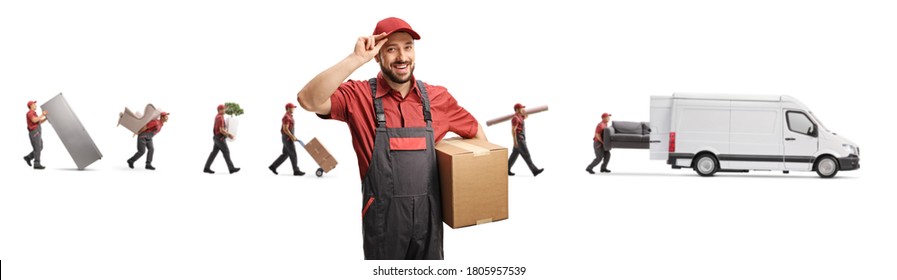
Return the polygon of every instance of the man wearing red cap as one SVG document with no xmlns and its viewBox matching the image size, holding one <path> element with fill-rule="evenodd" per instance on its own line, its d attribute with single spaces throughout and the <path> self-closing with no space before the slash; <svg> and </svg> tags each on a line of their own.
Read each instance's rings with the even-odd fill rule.
<svg viewBox="0 0 897 280">
<path fill-rule="evenodd" d="M 354 52 L 310 81 L 298 94 L 298 101 L 304 109 L 316 113 L 322 118 L 346 122 L 350 130 L 362 180 L 362 215 L 364 254 L 366 259 L 443 259 L 443 235 L 441 195 L 434 145 L 450 131 L 466 138 L 486 139 L 485 134 L 473 116 L 461 106 L 444 87 L 431 85 L 415 80 L 413 73 L 415 65 L 415 41 L 421 38 L 405 21 L 397 18 L 388 18 L 378 22 L 372 36 L 360 36 L 356 42 Z M 372 59 L 380 65 L 381 71 L 376 77 L 366 81 L 345 81 L 350 74 Z"/>
<path fill-rule="evenodd" d="M 223 155 L 229 170 L 230 175 L 237 172 L 241 169 L 239 168 L 235 168 L 231 160 L 228 146 L 226 142 L 226 138 L 233 138 L 233 135 L 227 131 L 224 118 L 225 105 L 217 105 L 218 114 L 216 116 L 213 131 L 214 136 L 213 137 L 214 145 L 213 150 L 210 154 L 205 165 L 203 172 L 210 174 L 216 173 L 210 169 L 213 162 L 220 151 Z"/>
<path fill-rule="evenodd" d="M 596 158 L 591 162 L 586 169 L 587 173 L 594 174 L 593 168 L 603 161 L 600 172 L 605 173 L 610 173 L 611 171 L 607 169 L 607 165 L 609 161 L 611 156 L 610 152 L 604 149 L 603 134 L 604 131 L 607 127 L 610 120 L 611 114 L 607 113 L 602 113 L 602 122 L 597 125 L 596 129 L 595 134 L 593 138 L 593 145 Z"/>
<path fill-rule="evenodd" d="M 275 175 L 279 174 L 276 170 L 288 157 L 291 162 L 294 176 L 303 176 L 305 173 L 300 170 L 297 164 L 297 156 L 295 144 L 297 139 L 294 135 L 294 124 L 293 113 L 296 106 L 291 103 L 285 105 L 286 112 L 282 120 L 281 130 L 283 147 L 282 154 L 268 167 Z"/>
<path fill-rule="evenodd" d="M 33 149 L 32 152 L 25 156 L 24 159 L 29 166 L 32 166 L 31 160 L 34 160 L 33 168 L 37 170 L 45 169 L 45 166 L 41 165 L 40 158 L 43 145 L 41 131 L 41 124 L 47 121 L 47 117 L 48 111 L 43 111 L 39 117 L 35 110 L 37 109 L 36 101 L 29 101 L 27 104 L 29 110 L 26 114 L 27 128 L 29 132 L 29 138 Z"/>
<path fill-rule="evenodd" d="M 509 158 L 508 165 L 508 175 L 512 176 L 516 175 L 510 170 L 519 156 L 522 156 L 534 176 L 537 176 L 544 171 L 544 168 L 537 168 L 532 161 L 531 156 L 526 143 L 525 130 L 525 123 L 524 121 L 528 116 L 525 111 L 525 106 L 519 103 L 514 105 L 515 115 L 512 119 L 512 136 L 514 140 L 514 146 L 513 151 Z"/>
<path fill-rule="evenodd" d="M 148 123 L 136 133 L 133 135 L 138 136 L 137 145 L 137 152 L 130 158 L 127 161 L 129 168 L 134 169 L 134 162 L 144 155 L 144 153 L 148 151 L 146 160 L 145 169 L 150 170 L 155 170 L 151 163 L 152 163 L 154 152 L 153 137 L 160 132 L 164 123 L 168 121 L 168 112 L 162 112 L 159 119 L 152 120 Z"/>
</svg>

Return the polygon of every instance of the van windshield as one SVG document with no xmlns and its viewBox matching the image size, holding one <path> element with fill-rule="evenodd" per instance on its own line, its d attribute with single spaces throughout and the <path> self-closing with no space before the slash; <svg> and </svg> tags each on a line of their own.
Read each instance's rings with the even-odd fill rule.
<svg viewBox="0 0 897 280">
<path fill-rule="evenodd" d="M 811 110 L 809 113 L 815 122 L 816 123 L 826 131 L 830 133 L 832 132 L 820 121 L 820 120 Z"/>
</svg>

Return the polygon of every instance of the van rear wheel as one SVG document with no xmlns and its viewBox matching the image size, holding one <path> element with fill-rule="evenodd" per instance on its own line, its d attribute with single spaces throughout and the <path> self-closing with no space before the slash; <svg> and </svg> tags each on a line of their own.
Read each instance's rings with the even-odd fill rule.
<svg viewBox="0 0 897 280">
<path fill-rule="evenodd" d="M 696 158 L 694 165 L 694 170 L 701 176 L 713 176 L 719 169 L 719 164 L 717 159 L 711 154 L 702 154 Z"/>
<path fill-rule="evenodd" d="M 817 160 L 815 168 L 818 175 L 823 178 L 831 178 L 835 176 L 839 170 L 839 166 L 838 161 L 834 158 L 830 156 L 824 156 Z"/>
</svg>

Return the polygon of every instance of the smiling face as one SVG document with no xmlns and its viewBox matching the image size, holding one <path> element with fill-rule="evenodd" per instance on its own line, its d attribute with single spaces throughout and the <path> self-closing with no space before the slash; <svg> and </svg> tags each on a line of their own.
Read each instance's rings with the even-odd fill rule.
<svg viewBox="0 0 897 280">
<path fill-rule="evenodd" d="M 391 81 L 398 84 L 404 84 L 410 81 L 414 68 L 414 41 L 410 34 L 403 32 L 396 32 L 388 36 L 388 40 L 381 50 L 376 59 L 380 66 L 382 73 Z"/>
<path fill-rule="evenodd" d="M 29 106 L 30 108 L 30 110 L 36 110 L 37 106 L 36 107 L 36 103 L 34 103 Z"/>
</svg>

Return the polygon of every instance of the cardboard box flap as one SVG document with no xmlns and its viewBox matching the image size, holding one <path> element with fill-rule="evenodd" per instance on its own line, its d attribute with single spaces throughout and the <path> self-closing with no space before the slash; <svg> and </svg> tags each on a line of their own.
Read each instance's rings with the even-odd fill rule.
<svg viewBox="0 0 897 280">
<path fill-rule="evenodd" d="M 448 139 L 444 139 L 437 144 L 437 149 L 444 153 L 452 155 L 468 154 L 468 153 L 472 154 L 476 157 L 488 155 L 494 151 L 505 149 L 506 148 L 484 141 L 469 139 L 463 142 L 461 138 L 450 138 Z"/>
</svg>

